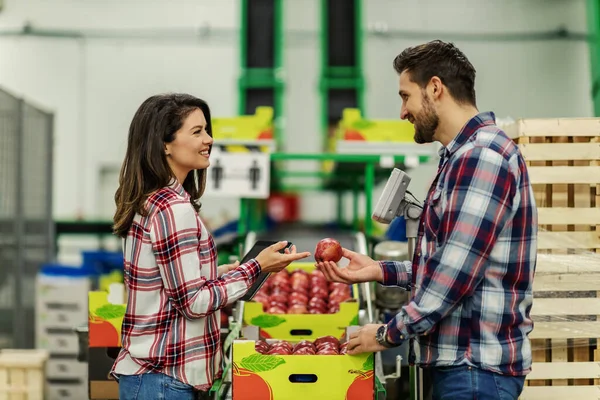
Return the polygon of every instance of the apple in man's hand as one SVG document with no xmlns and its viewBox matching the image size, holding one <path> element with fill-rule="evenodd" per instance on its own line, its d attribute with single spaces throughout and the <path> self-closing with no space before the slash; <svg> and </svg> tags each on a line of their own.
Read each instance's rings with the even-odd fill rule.
<svg viewBox="0 0 600 400">
<path fill-rule="evenodd" d="M 314 257 L 317 262 L 327 261 L 331 261 L 337 263 L 342 257 L 342 247 L 338 241 L 334 239 L 330 238 L 324 238 L 318 242 L 315 250 Z"/>
</svg>

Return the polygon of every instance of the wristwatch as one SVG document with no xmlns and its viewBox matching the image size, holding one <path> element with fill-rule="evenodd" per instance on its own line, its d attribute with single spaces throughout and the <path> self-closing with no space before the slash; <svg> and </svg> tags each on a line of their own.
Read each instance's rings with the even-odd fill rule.
<svg viewBox="0 0 600 400">
<path fill-rule="evenodd" d="M 381 345 L 387 348 L 392 348 L 396 346 L 387 340 L 388 325 L 383 325 L 378 328 L 378 329 L 376 333 L 376 341 Z"/>
</svg>

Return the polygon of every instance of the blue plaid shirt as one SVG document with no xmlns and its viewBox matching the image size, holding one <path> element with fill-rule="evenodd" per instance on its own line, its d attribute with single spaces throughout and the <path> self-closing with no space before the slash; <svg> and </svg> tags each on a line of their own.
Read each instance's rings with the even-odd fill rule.
<svg viewBox="0 0 600 400">
<path fill-rule="evenodd" d="M 440 152 L 441 157 L 437 175 L 429 190 L 421 218 L 413 262 L 380 261 L 384 276 L 384 284 L 414 289 L 411 300 L 388 325 L 388 340 L 397 344 L 414 337 L 419 345 L 418 363 L 422 366 L 452 366 L 465 364 L 503 374 L 516 376 L 527 374 L 531 368 L 531 347 L 528 335 L 534 327 L 530 314 L 533 298 L 532 285 L 537 255 L 537 209 L 525 162 L 517 147 L 509 137 L 495 125 L 494 113 L 480 113 L 467 123 L 452 142 Z"/>
</svg>

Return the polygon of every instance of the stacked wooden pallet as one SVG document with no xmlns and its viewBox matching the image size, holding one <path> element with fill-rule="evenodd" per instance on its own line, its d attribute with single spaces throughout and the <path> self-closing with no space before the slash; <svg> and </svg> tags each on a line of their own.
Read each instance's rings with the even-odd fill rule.
<svg viewBox="0 0 600 400">
<path fill-rule="evenodd" d="M 0 352 L 0 400 L 45 400 L 45 367 L 48 357 L 48 352 L 44 350 L 29 349 L 5 349 Z"/>
<path fill-rule="evenodd" d="M 541 119 L 521 120 L 503 128 L 519 146 L 527 162 L 536 197 L 540 230 L 538 237 L 538 260 L 534 282 L 534 305 L 532 311 L 535 326 L 531 335 L 534 365 L 521 399 L 599 399 L 600 393 L 600 349 L 596 344 L 600 336 L 600 194 L 600 118 L 579 119 Z"/>
</svg>

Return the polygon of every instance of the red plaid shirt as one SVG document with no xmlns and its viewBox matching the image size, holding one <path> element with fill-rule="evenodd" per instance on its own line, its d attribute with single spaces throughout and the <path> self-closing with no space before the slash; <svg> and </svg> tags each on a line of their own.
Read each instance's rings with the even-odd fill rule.
<svg viewBox="0 0 600 400">
<path fill-rule="evenodd" d="M 180 184 L 176 181 L 150 196 L 147 201 L 148 217 L 136 216 L 125 242 L 124 259 L 124 279 L 128 294 L 127 308 L 122 327 L 122 347 L 111 372 L 116 376 L 160 372 L 193 386 L 199 390 L 208 390 L 222 374 L 220 332 L 220 309 L 242 297 L 261 271 L 255 259 L 218 278 L 216 246 L 210 234 L 190 203 L 190 197 Z"/>
</svg>

